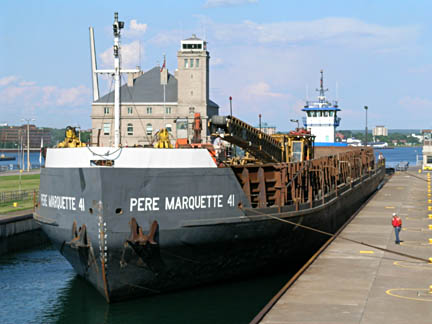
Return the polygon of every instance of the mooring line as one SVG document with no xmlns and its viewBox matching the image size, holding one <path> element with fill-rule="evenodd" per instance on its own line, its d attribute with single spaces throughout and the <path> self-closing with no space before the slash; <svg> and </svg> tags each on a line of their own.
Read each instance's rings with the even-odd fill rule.
<svg viewBox="0 0 432 324">
<path fill-rule="evenodd" d="M 265 214 L 256 210 L 248 208 L 242 208 L 245 210 L 249 210 L 261 215 L 286 223 L 303 228 L 309 230 L 331 237 L 335 237 L 337 235 L 327 232 L 311 227 L 294 222 L 275 216 L 274 215 L 282 214 L 283 213 L 269 214 Z M 373 245 L 360 241 L 359 241 L 345 237 L 339 235 L 338 238 L 358 244 L 373 248 L 379 250 L 386 252 L 392 253 L 397 255 L 421 261 L 428 263 L 432 262 L 428 259 L 423 258 L 391 250 Z"/>
</svg>

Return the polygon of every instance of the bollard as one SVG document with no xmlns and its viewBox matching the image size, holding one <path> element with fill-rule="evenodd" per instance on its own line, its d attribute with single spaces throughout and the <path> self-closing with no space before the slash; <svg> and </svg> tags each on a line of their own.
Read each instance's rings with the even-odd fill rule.
<svg viewBox="0 0 432 324">
<path fill-rule="evenodd" d="M 432 244 L 432 238 L 429 238 L 429 244 Z"/>
<path fill-rule="evenodd" d="M 431 211 L 432 211 L 432 206 L 428 206 L 428 210 Z"/>
<path fill-rule="evenodd" d="M 17 202 L 13 202 L 13 206 L 14 208 L 18 207 L 18 203 Z"/>
<path fill-rule="evenodd" d="M 429 230 L 432 230 L 432 224 L 429 224 L 428 226 Z"/>
<path fill-rule="evenodd" d="M 429 263 L 432 263 L 432 257 L 429 258 Z"/>
<path fill-rule="evenodd" d="M 418 173 L 421 173 L 423 171 L 420 169 L 419 168 Z"/>
<path fill-rule="evenodd" d="M 432 203 L 432 200 L 430 199 L 428 199 L 428 203 Z"/>
<path fill-rule="evenodd" d="M 431 219 L 432 219 L 432 214 L 428 214 L 428 218 Z"/>
<path fill-rule="evenodd" d="M 432 285 L 430 285 L 429 288 L 429 293 L 432 294 Z"/>
</svg>

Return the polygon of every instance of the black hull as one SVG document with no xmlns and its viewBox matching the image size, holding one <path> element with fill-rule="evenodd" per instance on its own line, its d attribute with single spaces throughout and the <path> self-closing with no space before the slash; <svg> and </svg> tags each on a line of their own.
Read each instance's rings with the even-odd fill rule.
<svg viewBox="0 0 432 324">
<path fill-rule="evenodd" d="M 218 169 L 211 172 L 216 172 L 217 177 L 209 180 L 222 179 L 214 184 L 222 194 L 235 188 L 235 193 L 244 204 L 245 209 L 233 208 L 208 211 L 207 215 L 190 213 L 182 215 L 181 211 L 170 216 L 155 213 L 140 215 L 129 215 L 125 209 L 125 215 L 110 215 L 101 208 L 96 212 L 97 204 L 93 203 L 93 214 L 76 218 L 76 214 L 67 212 L 62 216 L 47 209 L 41 209 L 35 216 L 41 224 L 43 229 L 74 268 L 78 274 L 90 281 L 107 300 L 111 302 L 180 289 L 214 281 L 227 279 L 277 267 L 283 264 L 294 263 L 321 245 L 329 238 L 324 235 L 272 219 L 262 214 L 273 214 L 278 212 L 278 208 L 249 208 L 243 193 L 230 169 Z M 325 198 L 325 203 L 313 208 L 309 206 L 300 206 L 300 210 L 295 211 L 294 207 L 283 207 L 278 217 L 331 233 L 335 233 L 375 190 L 384 177 L 384 169 L 380 168 L 376 173 L 340 188 L 337 196 L 333 194 Z M 132 237 L 130 228 L 131 216 L 135 217 L 145 236 L 153 239 L 140 241 Z M 85 179 L 105 179 L 103 175 L 90 174 L 84 174 Z M 151 222 L 155 220 L 159 223 L 152 237 Z M 99 215 L 106 225 L 101 236 Z M 93 192 L 93 201 L 107 201 Z M 72 221 L 77 223 L 76 233 L 72 234 Z M 85 223 L 86 229 L 78 228 Z M 183 175 L 190 179 L 192 174 Z M 81 180 L 81 189 L 85 195 Z M 178 220 L 174 223 L 173 216 Z M 113 181 L 114 174 L 109 179 Z M 183 179 L 177 179 L 181 184 Z M 82 180 L 81 172 L 78 176 Z"/>
</svg>

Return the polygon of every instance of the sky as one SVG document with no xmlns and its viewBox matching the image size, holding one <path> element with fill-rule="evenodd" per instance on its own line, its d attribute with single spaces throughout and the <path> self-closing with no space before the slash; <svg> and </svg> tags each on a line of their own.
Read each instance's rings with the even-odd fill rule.
<svg viewBox="0 0 432 324">
<path fill-rule="evenodd" d="M 195 34 L 207 41 L 210 54 L 210 98 L 220 106 L 220 114 L 229 114 L 229 96 L 233 97 L 233 115 L 255 126 L 261 113 L 262 120 L 282 131 L 295 128 L 290 119 L 300 119 L 306 114 L 301 111 L 306 99 L 315 99 L 317 94 L 315 90 L 319 85 L 320 70 L 324 69 L 324 82 L 329 100 L 339 100 L 341 122 L 340 129 L 365 129 L 365 113 L 364 106 L 368 106 L 368 127 L 383 125 L 391 129 L 417 129 L 432 128 L 431 114 L 432 110 L 432 36 L 432 1 L 374 0 L 351 1 L 323 0 L 294 1 L 281 0 L 109 1 L 19 1 L 3 0 L 0 15 L 1 40 L 0 63 L 0 123 L 21 124 L 23 119 L 35 119 L 36 126 L 62 128 L 68 125 L 90 128 L 92 93 L 89 39 L 89 27 L 94 26 L 98 68 L 112 68 L 112 32 L 113 12 L 119 12 L 119 19 L 126 22 L 122 37 L 122 67 L 133 68 L 138 64 L 145 71 L 161 63 L 166 53 L 168 71 L 173 74 L 177 66 L 177 52 L 180 47 L 180 40 Z M 110 81 L 100 76 L 101 96 L 110 88 Z"/>
</svg>

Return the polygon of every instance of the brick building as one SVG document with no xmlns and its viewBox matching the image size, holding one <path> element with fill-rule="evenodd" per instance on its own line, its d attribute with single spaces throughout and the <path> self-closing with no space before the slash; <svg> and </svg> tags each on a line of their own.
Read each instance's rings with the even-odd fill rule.
<svg viewBox="0 0 432 324">
<path fill-rule="evenodd" d="M 20 126 L 12 126 L 0 127 L 0 145 L 11 144 L 15 144 L 20 145 L 22 138 L 23 145 L 26 146 L 27 144 L 27 125 Z M 29 132 L 30 148 L 39 148 L 41 144 L 41 138 L 43 138 L 43 146 L 51 146 L 51 134 L 48 129 L 38 128 L 34 125 L 29 125 Z"/>
</svg>

